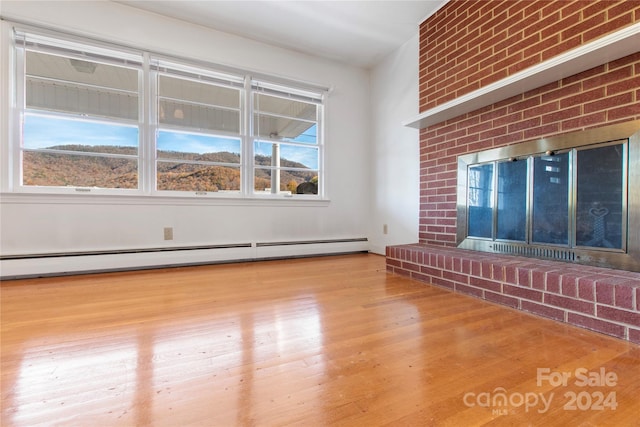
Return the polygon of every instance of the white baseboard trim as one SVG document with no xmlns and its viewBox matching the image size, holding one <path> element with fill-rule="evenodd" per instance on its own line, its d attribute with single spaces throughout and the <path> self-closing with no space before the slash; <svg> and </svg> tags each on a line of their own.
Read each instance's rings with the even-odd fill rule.
<svg viewBox="0 0 640 427">
<path fill-rule="evenodd" d="M 271 242 L 203 247 L 166 248 L 78 253 L 59 253 L 5 256 L 0 259 L 0 280 L 21 279 L 27 278 L 133 270 L 222 263 L 341 254 L 346 253 L 368 252 L 368 242 L 366 238 L 323 240 L 291 242 Z"/>
</svg>

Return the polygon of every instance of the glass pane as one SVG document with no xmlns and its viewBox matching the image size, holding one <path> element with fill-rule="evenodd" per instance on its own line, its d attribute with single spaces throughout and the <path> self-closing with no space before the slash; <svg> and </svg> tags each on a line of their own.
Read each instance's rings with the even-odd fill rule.
<svg viewBox="0 0 640 427">
<path fill-rule="evenodd" d="M 159 105 L 159 122 L 163 124 L 168 124 L 198 129 L 220 131 L 232 133 L 240 133 L 240 115 L 239 111 L 221 109 L 209 106 L 188 104 L 183 102 L 170 100 L 160 100 Z"/>
<path fill-rule="evenodd" d="M 468 236 L 490 238 L 492 237 L 493 215 L 493 164 L 469 166 L 468 181 Z"/>
<path fill-rule="evenodd" d="M 240 109 L 240 90 L 236 89 L 203 82 L 197 82 L 174 77 L 161 75 L 159 78 L 159 96 L 165 98 L 170 98 L 176 100 L 183 100 L 191 103 L 204 104 L 212 106 L 216 106 L 225 107 L 229 109 Z"/>
<path fill-rule="evenodd" d="M 295 100 L 287 99 L 261 94 L 254 94 L 254 108 L 256 112 L 254 115 L 254 133 L 259 136 L 291 142 L 317 143 L 317 105 L 312 103 L 308 103 Z"/>
<path fill-rule="evenodd" d="M 551 156 L 543 156 L 534 158 L 534 174 L 532 232 L 532 241 L 537 243 L 568 244 L 568 235 L 569 231 L 568 218 L 569 201 L 568 197 L 569 161 L 568 152 Z"/>
<path fill-rule="evenodd" d="M 26 114 L 24 119 L 23 140 L 23 147 L 29 149 L 52 149 L 70 151 L 91 152 L 111 154 L 117 154 L 138 155 L 139 134 L 138 127 L 108 123 Z"/>
<path fill-rule="evenodd" d="M 185 160 L 224 163 L 231 163 L 240 164 L 240 159 L 241 143 L 240 139 L 221 137 L 191 133 L 160 130 L 158 133 L 157 144 L 157 158 L 164 159 Z"/>
<path fill-rule="evenodd" d="M 239 167 L 233 167 L 209 165 L 189 164 L 174 162 L 157 162 L 157 189 L 163 191 L 194 191 L 217 192 L 225 191 L 236 192 L 240 191 L 241 179 Z"/>
<path fill-rule="evenodd" d="M 313 123 L 286 118 L 254 114 L 254 133 L 256 136 L 285 141 L 292 142 L 297 142 L 317 144 L 317 137 L 316 133 L 317 125 Z"/>
<path fill-rule="evenodd" d="M 23 185 L 30 186 L 62 186 L 131 189 L 138 189 L 138 164 L 137 159 L 132 159 L 66 154 L 27 151 L 23 153 Z"/>
<path fill-rule="evenodd" d="M 316 112 L 318 108 L 316 104 L 285 98 L 277 97 L 261 93 L 254 93 L 254 107 L 255 111 L 294 118 L 315 121 L 317 120 Z"/>
<path fill-rule="evenodd" d="M 256 192 L 272 193 L 272 185 L 278 185 L 280 193 L 299 194 L 318 194 L 318 177 L 317 172 L 305 172 L 286 170 L 273 170 L 258 168 L 255 169 L 254 189 Z"/>
<path fill-rule="evenodd" d="M 611 248 L 622 249 L 623 197 L 623 145 L 612 145 L 604 147 L 577 151 L 577 194 L 576 245 L 581 246 Z"/>
<path fill-rule="evenodd" d="M 276 166 L 286 168 L 318 169 L 318 147 L 308 147 L 284 144 L 278 144 L 260 141 L 254 141 L 254 161 L 256 166 Z M 279 164 L 271 162 L 273 158 L 280 159 Z"/>
<path fill-rule="evenodd" d="M 236 89 L 164 76 L 159 77 L 159 94 L 158 119 L 159 123 L 176 125 L 201 129 L 215 130 L 236 133 L 240 133 L 240 91 Z"/>
<path fill-rule="evenodd" d="M 138 80 L 139 70 L 43 53 L 28 51 L 26 55 L 26 85 L 25 92 L 27 108 L 32 108 L 88 115 L 138 120 Z"/>
<path fill-rule="evenodd" d="M 496 238 L 502 239 L 522 241 L 526 241 L 526 200 L 527 178 L 527 165 L 525 161 L 510 161 L 498 163 L 498 195 L 497 226 Z"/>
<path fill-rule="evenodd" d="M 255 168 L 254 173 L 255 175 L 254 180 L 254 188 L 255 192 L 260 192 L 271 193 L 271 170 Z"/>
</svg>

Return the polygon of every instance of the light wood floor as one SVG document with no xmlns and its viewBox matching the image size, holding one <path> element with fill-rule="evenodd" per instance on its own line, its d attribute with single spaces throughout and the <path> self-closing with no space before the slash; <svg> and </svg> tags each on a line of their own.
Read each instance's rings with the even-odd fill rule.
<svg viewBox="0 0 640 427">
<path fill-rule="evenodd" d="M 640 347 L 622 341 L 539 318 L 385 273 L 384 257 L 362 254 L 343 256 L 6 282 L 2 283 L 2 426 L 68 425 L 79 426 L 275 426 L 279 425 L 400 426 L 640 426 Z M 580 385 L 579 370 L 594 380 L 604 372 L 609 385 Z M 549 384 L 564 372 L 571 374 L 565 384 Z M 548 369 L 548 378 L 538 374 L 538 370 Z"/>
</svg>

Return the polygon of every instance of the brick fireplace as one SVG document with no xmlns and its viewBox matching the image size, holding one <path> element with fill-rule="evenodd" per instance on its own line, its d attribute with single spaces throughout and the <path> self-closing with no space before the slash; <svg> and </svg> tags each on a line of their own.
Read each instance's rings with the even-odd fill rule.
<svg viewBox="0 0 640 427">
<path fill-rule="evenodd" d="M 498 99 L 485 96 L 490 102 L 465 111 L 461 102 L 460 114 L 450 114 L 442 121 L 427 120 L 420 130 L 420 210 L 418 244 L 387 247 L 387 270 L 484 299 L 635 342 L 640 343 L 640 273 L 621 270 L 502 254 L 490 254 L 457 248 L 458 160 L 460 156 L 576 132 L 640 120 L 640 52 L 636 50 L 606 62 L 593 64 L 577 72 Z M 457 100 L 471 97 L 487 88 L 498 87 L 529 70 L 565 57 L 584 46 L 593 45 L 625 30 L 637 28 L 640 21 L 640 1 L 546 1 L 520 2 L 451 0 L 420 26 L 419 91 L 420 113 L 439 117 L 443 107 L 455 112 Z M 639 188 L 629 188 L 629 193 L 640 192 Z M 630 227 L 629 233 L 639 233 L 638 229 Z M 638 209 L 637 204 L 630 204 L 628 209 Z"/>
</svg>

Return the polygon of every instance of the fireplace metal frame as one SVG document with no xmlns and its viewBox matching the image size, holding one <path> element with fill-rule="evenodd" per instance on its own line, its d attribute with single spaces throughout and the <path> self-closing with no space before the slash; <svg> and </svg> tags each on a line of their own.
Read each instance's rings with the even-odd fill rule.
<svg viewBox="0 0 640 427">
<path fill-rule="evenodd" d="M 459 156 L 458 161 L 457 202 L 457 227 L 456 242 L 459 248 L 481 251 L 563 261 L 640 272 L 640 120 L 628 122 L 554 136 Z M 627 173 L 623 180 L 623 190 L 627 195 L 626 204 L 623 208 L 623 249 L 596 248 L 576 246 L 572 240 L 568 245 L 538 244 L 495 239 L 468 237 L 467 178 L 469 166 L 493 161 L 528 157 L 549 152 L 560 152 L 580 147 L 603 144 L 624 139 L 628 140 L 626 153 Z M 571 234 L 575 235 L 575 221 L 570 218 L 570 225 Z M 569 204 L 575 203 L 575 197 L 569 197 Z M 527 212 L 531 208 L 528 201 Z"/>
</svg>

